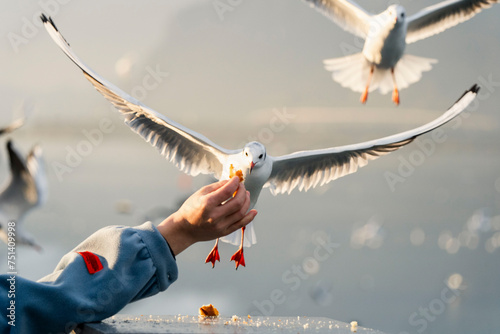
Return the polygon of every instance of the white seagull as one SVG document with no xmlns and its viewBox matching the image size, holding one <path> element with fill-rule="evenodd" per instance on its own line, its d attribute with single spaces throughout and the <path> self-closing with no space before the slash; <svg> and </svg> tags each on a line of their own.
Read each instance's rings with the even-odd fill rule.
<svg viewBox="0 0 500 334">
<path fill-rule="evenodd" d="M 269 187 L 272 194 L 290 193 L 295 188 L 306 191 L 318 185 L 323 185 L 336 179 L 352 173 L 372 160 L 389 153 L 411 142 L 417 137 L 442 125 L 454 118 L 464 110 L 475 97 L 479 88 L 475 85 L 470 89 L 443 115 L 431 122 L 418 128 L 391 136 L 358 144 L 299 152 L 277 157 L 267 154 L 264 145 L 258 142 L 250 142 L 241 149 L 231 150 L 220 147 L 202 135 L 175 122 L 148 107 L 101 77 L 79 59 L 59 32 L 52 19 L 42 16 L 44 24 L 51 37 L 64 52 L 83 72 L 86 77 L 103 96 L 107 99 L 123 114 L 126 124 L 133 130 L 158 149 L 165 158 L 173 163 L 182 171 L 193 176 L 200 174 L 212 174 L 219 180 L 228 179 L 232 168 L 242 171 L 246 189 L 250 192 L 251 200 L 250 209 L 254 207 L 263 187 Z M 236 269 L 239 264 L 244 265 L 243 246 L 248 247 L 256 242 L 253 224 L 249 223 L 246 234 L 243 229 L 221 239 L 235 245 L 240 243 L 240 247 L 231 259 L 236 261 Z M 205 261 L 214 263 L 218 259 L 217 240 L 216 245 Z"/>
<path fill-rule="evenodd" d="M 9 232 L 14 232 L 15 236 L 16 245 L 28 245 L 41 252 L 41 247 L 34 241 L 33 237 L 26 233 L 23 227 L 23 218 L 30 210 L 44 203 L 47 196 L 47 181 L 42 159 L 42 149 L 38 146 L 34 146 L 25 160 L 17 150 L 9 139 L 6 146 L 9 154 L 11 175 L 0 192 L 0 238 L 8 244 L 9 242 Z M 9 227 L 14 224 L 15 231 L 10 231 Z"/>
<path fill-rule="evenodd" d="M 400 5 L 391 5 L 384 11 L 376 15 L 369 13 L 351 0 L 305 0 L 313 7 L 322 13 L 345 30 L 365 40 L 362 52 L 343 57 L 324 60 L 325 69 L 332 72 L 332 78 L 341 85 L 354 91 L 362 93 L 360 101 L 365 104 L 369 92 L 378 89 L 383 95 L 393 90 L 392 99 L 395 104 L 399 105 L 399 89 L 403 89 L 420 80 L 422 72 L 431 70 L 432 64 L 438 60 L 404 54 L 406 45 L 439 33 L 471 18 L 482 10 L 499 1 L 497 0 L 449 0 L 425 8 L 412 16 L 406 17 L 405 9 Z"/>
</svg>

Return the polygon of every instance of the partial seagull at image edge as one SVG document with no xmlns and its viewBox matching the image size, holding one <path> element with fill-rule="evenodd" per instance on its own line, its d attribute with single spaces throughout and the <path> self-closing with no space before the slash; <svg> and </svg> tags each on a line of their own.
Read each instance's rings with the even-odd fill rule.
<svg viewBox="0 0 500 334">
<path fill-rule="evenodd" d="M 8 245 L 9 227 L 14 224 L 16 246 L 23 245 L 32 247 L 38 251 L 42 250 L 41 246 L 37 244 L 32 236 L 25 231 L 24 226 L 24 218 L 26 214 L 34 208 L 40 206 L 45 203 L 47 197 L 48 189 L 46 175 L 43 163 L 41 146 L 35 145 L 25 159 L 14 146 L 10 139 L 6 145 L 10 161 L 10 176 L 5 183 L 4 187 L 0 191 L 0 238 Z"/>
</svg>

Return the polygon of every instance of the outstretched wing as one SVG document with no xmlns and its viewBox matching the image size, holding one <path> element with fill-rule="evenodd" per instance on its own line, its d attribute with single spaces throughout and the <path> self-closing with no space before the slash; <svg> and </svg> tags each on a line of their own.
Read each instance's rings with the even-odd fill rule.
<svg viewBox="0 0 500 334">
<path fill-rule="evenodd" d="M 280 157 L 274 158 L 272 171 L 269 179 L 264 187 L 270 187 L 273 194 L 284 193 L 290 193 L 294 188 L 298 187 L 300 191 L 324 184 L 346 175 L 356 172 L 358 168 L 365 166 L 368 162 L 398 149 L 410 143 L 419 136 L 435 129 L 448 122 L 461 113 L 470 103 L 476 97 L 479 87 L 475 85 L 465 93 L 447 112 L 438 118 L 418 128 L 380 139 L 357 144 L 318 150 L 298 152 Z"/>
<path fill-rule="evenodd" d="M 352 33 L 357 36 L 365 39 L 369 31 L 369 22 L 371 15 L 353 1 L 343 0 L 303 0 L 310 4 L 310 6 L 315 8 L 345 30 Z"/>
<path fill-rule="evenodd" d="M 498 2 L 498 0 L 448 0 L 425 8 L 414 15 L 407 18 L 408 25 L 407 30 L 406 43 L 412 43 L 439 33 L 471 18 L 483 9 L 488 8 L 493 4 Z"/>
<path fill-rule="evenodd" d="M 181 171 L 194 176 L 200 173 L 207 174 L 213 174 L 220 179 L 223 163 L 227 156 L 236 152 L 221 148 L 207 138 L 173 121 L 151 109 L 109 82 L 102 78 L 79 59 L 61 34 L 51 19 L 42 14 L 41 18 L 51 37 L 63 51 L 83 72 L 86 77 L 102 95 L 116 107 L 125 116 L 125 122 L 129 127 L 154 146 L 170 161 L 174 163 Z"/>
<path fill-rule="evenodd" d="M 3 128 L 0 128 L 0 135 L 6 134 L 11 132 L 17 129 L 23 125 L 25 120 L 24 117 L 22 118 L 20 118 L 14 121 L 7 126 Z"/>
</svg>

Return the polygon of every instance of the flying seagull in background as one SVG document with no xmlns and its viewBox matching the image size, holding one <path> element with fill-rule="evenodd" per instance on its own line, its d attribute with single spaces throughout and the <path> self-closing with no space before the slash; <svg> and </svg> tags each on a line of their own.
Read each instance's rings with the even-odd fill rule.
<svg viewBox="0 0 500 334">
<path fill-rule="evenodd" d="M 378 88 L 381 93 L 385 94 L 392 90 L 392 99 L 395 104 L 399 104 L 399 91 L 420 80 L 423 71 L 429 71 L 436 60 L 404 54 L 406 45 L 439 33 L 471 18 L 483 9 L 488 8 L 499 0 L 449 0 L 425 8 L 411 16 L 407 17 L 404 7 L 397 5 L 391 5 L 384 11 L 376 15 L 369 13 L 351 0 L 304 0 L 345 30 L 365 40 L 362 52 L 343 57 L 324 60 L 325 69 L 332 72 L 332 78 L 341 85 L 354 91 L 362 93 L 360 100 L 363 104 L 367 101 L 368 93 Z"/>
<path fill-rule="evenodd" d="M 35 145 L 25 160 L 18 151 L 10 140 L 6 143 L 10 161 L 10 171 L 11 175 L 0 192 L 0 238 L 8 244 L 9 224 L 15 223 L 15 235 L 16 245 L 28 245 L 41 252 L 41 247 L 34 241 L 33 237 L 26 233 L 23 227 L 23 220 L 25 215 L 32 209 L 44 203 L 47 196 L 47 181 L 42 159 L 42 151 L 40 147 Z"/>
<path fill-rule="evenodd" d="M 220 180 L 229 179 L 231 169 L 241 170 L 246 189 L 250 192 L 251 200 L 250 210 L 254 207 L 263 187 L 269 187 L 272 194 L 290 193 L 295 188 L 306 191 L 316 186 L 325 184 L 343 176 L 353 173 L 368 162 L 393 151 L 412 142 L 415 138 L 444 124 L 460 114 L 476 96 L 479 88 L 475 85 L 470 89 L 445 113 L 433 121 L 418 128 L 391 136 L 358 144 L 299 152 L 277 157 L 267 154 L 265 147 L 259 142 L 250 142 L 241 149 L 231 150 L 220 147 L 202 135 L 175 122 L 148 107 L 101 77 L 79 59 L 59 32 L 51 19 L 41 15 L 45 27 L 54 41 L 83 72 L 86 77 L 103 96 L 107 99 L 124 115 L 126 125 L 158 149 L 165 158 L 173 163 L 182 171 L 193 176 L 200 174 L 211 174 Z M 243 229 L 221 239 L 221 240 L 235 245 L 240 244 L 240 248 L 233 256 L 237 267 L 244 264 L 243 247 L 248 247 L 256 242 L 253 223 L 249 223 L 246 231 Z M 218 257 L 217 244 L 205 261 L 214 264 Z"/>
</svg>

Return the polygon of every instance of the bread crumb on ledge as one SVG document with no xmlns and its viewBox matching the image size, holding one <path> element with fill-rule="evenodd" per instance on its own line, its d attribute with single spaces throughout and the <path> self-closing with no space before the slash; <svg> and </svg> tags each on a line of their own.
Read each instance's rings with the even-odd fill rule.
<svg viewBox="0 0 500 334">
<path fill-rule="evenodd" d="M 212 304 L 207 304 L 209 305 L 203 305 L 199 310 L 199 314 L 204 317 L 215 317 L 219 316 L 219 312 L 218 311 Z"/>
<path fill-rule="evenodd" d="M 357 329 L 358 325 L 357 321 L 353 321 L 350 323 L 351 327 L 351 332 L 357 332 Z"/>
</svg>

